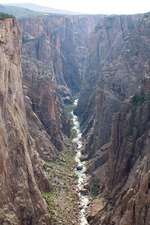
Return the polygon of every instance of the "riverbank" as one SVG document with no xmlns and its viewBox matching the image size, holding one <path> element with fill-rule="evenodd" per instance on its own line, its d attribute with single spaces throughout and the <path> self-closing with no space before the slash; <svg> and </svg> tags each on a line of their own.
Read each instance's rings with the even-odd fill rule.
<svg viewBox="0 0 150 225">
<path fill-rule="evenodd" d="M 51 182 L 52 190 L 51 192 L 43 193 L 43 197 L 44 197 L 47 203 L 49 211 L 50 220 L 53 225 L 88 225 L 87 218 L 87 209 L 89 204 L 88 181 L 88 177 L 86 171 L 86 162 L 82 160 L 82 147 L 83 149 L 82 140 L 82 134 L 80 130 L 80 126 L 78 118 L 74 113 L 74 109 L 76 108 L 78 100 L 76 99 L 73 104 L 66 107 L 66 111 L 71 122 L 72 126 L 71 132 L 70 139 L 66 139 L 66 149 L 60 153 L 59 157 L 54 161 L 45 162 L 44 166 L 50 182 Z"/>
<path fill-rule="evenodd" d="M 46 174 L 47 172 L 52 187 L 52 191 L 51 192 L 43 193 L 43 197 L 44 197 L 47 203 L 49 211 L 50 220 L 53 225 L 78 225 L 79 205 L 78 203 L 79 201 L 78 195 L 76 191 L 76 186 L 77 178 L 74 172 L 75 164 L 75 159 L 74 161 L 75 153 L 72 149 L 71 144 L 59 155 L 59 156 L 55 161 L 47 162 L 45 162 L 45 166 Z"/>
</svg>

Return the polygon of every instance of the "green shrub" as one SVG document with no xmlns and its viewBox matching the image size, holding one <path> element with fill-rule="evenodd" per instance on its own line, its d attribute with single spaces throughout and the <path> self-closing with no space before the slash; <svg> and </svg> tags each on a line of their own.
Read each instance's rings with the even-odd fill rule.
<svg viewBox="0 0 150 225">
<path fill-rule="evenodd" d="M 143 95 L 135 95 L 132 99 L 133 104 L 136 105 L 141 105 L 145 100 L 145 96 Z"/>
<path fill-rule="evenodd" d="M 3 20 L 7 18 L 14 18 L 14 16 L 8 14 L 2 13 L 0 13 L 0 20 Z"/>
<path fill-rule="evenodd" d="M 100 183 L 98 179 L 93 179 L 90 190 L 92 196 L 95 197 L 99 194 L 100 187 Z"/>
</svg>

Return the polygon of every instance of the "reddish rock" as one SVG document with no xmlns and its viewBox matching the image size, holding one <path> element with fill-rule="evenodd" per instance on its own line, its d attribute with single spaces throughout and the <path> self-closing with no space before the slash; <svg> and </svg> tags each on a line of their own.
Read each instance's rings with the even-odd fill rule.
<svg viewBox="0 0 150 225">
<path fill-rule="evenodd" d="M 150 100 L 145 96 L 149 96 L 150 92 L 150 82 L 148 77 L 145 81 L 140 93 L 139 93 L 123 104 L 120 112 L 113 117 L 113 121 L 111 137 L 111 143 L 109 144 L 108 155 L 108 159 L 105 163 L 104 172 L 105 179 L 99 178 L 101 183 L 102 181 L 104 186 L 102 196 L 105 196 L 106 206 L 103 210 L 99 212 L 91 219 L 90 224 L 108 224 L 125 225 L 129 224 L 134 225 L 148 225 L 150 220 L 149 204 L 150 196 L 149 190 L 150 168 L 150 153 L 149 155 L 150 138 L 149 134 L 150 130 L 150 123 L 149 119 L 150 111 Z"/>
<path fill-rule="evenodd" d="M 31 145 L 30 140 L 31 138 L 28 129 L 24 103 L 24 99 L 22 85 L 22 80 L 20 50 L 20 33 L 15 19 L 6 19 L 4 20 L 0 20 L 0 63 L 0 101 L 1 105 L 0 110 L 0 173 L 0 224 L 8 223 L 14 225 L 32 224 L 35 225 L 50 224 L 46 203 L 43 199 L 35 178 L 32 156 L 35 150 L 33 145 Z M 41 170 L 41 165 L 37 154 L 36 165 Z M 43 175 L 42 171 L 39 176 Z"/>
</svg>

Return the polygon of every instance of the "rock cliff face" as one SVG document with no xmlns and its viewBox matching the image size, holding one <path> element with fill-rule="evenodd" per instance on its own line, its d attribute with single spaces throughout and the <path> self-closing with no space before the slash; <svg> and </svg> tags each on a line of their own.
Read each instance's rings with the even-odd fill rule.
<svg viewBox="0 0 150 225">
<path fill-rule="evenodd" d="M 54 193 L 58 196 L 57 192 L 49 192 L 52 188 L 43 170 L 44 166 L 53 184 L 63 186 L 65 178 L 58 180 L 61 173 L 62 160 L 65 164 L 63 151 L 60 160 L 53 161 L 61 151 L 65 149 L 65 157 L 69 158 L 65 143 L 65 135 L 69 135 L 70 123 L 64 112 L 64 103 L 69 102 L 72 96 L 79 94 L 79 104 L 76 112 L 80 118 L 85 144 L 85 151 L 88 155 L 89 163 L 89 171 L 92 175 L 90 190 L 96 198 L 91 205 L 91 211 L 88 218 L 90 224 L 113 225 L 149 225 L 150 217 L 149 205 L 150 174 L 150 154 L 149 150 L 150 140 L 150 81 L 149 77 L 150 69 L 150 13 L 142 15 L 126 16 L 67 16 L 51 15 L 22 19 L 19 22 L 21 28 L 22 42 L 22 63 L 19 43 L 20 33 L 15 19 L 8 19 L 0 20 L 0 107 L 0 224 L 21 225 L 50 225 L 47 206 L 42 197 L 42 191 L 49 205 L 49 212 L 53 212 L 53 201 L 58 206 L 53 197 Z M 56 161 L 58 172 L 55 178 L 53 173 Z M 57 187 L 61 198 L 63 188 Z M 71 164 L 68 168 L 74 164 L 70 158 Z M 75 206 L 70 202 L 71 207 Z"/>
<path fill-rule="evenodd" d="M 90 187 L 91 193 L 97 196 L 91 205 L 91 210 L 89 218 L 90 224 L 120 225 L 133 224 L 140 225 L 149 223 L 149 163 L 149 111 L 150 107 L 148 94 L 150 90 L 149 79 L 144 80 L 144 88 L 140 91 L 144 76 L 149 76 L 149 60 L 150 56 L 149 45 L 149 23 L 150 19 L 149 14 L 143 14 L 145 15 L 100 17 L 99 22 L 95 28 L 95 32 L 91 35 L 89 45 L 89 56 L 86 73 L 84 75 L 84 87 L 82 85 L 77 112 L 80 117 L 83 134 L 85 138 L 85 152 L 88 154 L 90 161 L 89 171 L 92 175 L 91 183 Z M 137 93 L 131 100 L 124 103 L 124 100 Z M 118 114 L 113 117 L 114 112 Z"/>
<path fill-rule="evenodd" d="M 96 24 L 98 20 L 98 17 L 86 16 L 68 16 L 51 15 L 28 19 L 24 19 L 20 20 L 20 25 L 22 30 L 23 38 L 23 55 L 31 59 L 37 60 L 39 61 L 51 69 L 55 76 L 55 79 L 59 85 L 64 86 L 69 90 L 67 91 L 75 93 L 79 91 L 81 83 L 82 77 L 84 73 L 86 61 L 88 54 L 88 49 L 87 45 L 88 43 L 88 39 Z"/>
<path fill-rule="evenodd" d="M 101 186 L 102 193 L 99 198 L 103 199 L 103 206 L 99 212 L 91 219 L 90 224 L 100 224 L 127 225 L 125 224 L 138 225 L 149 224 L 150 218 L 149 203 L 150 205 L 150 192 L 149 188 L 150 176 L 150 169 L 149 165 L 150 159 L 150 134 L 149 136 L 150 128 L 150 78 L 146 78 L 144 81 L 144 86 L 141 91 L 129 100 L 124 102 L 119 113 L 116 113 L 113 118 L 113 123 L 112 127 L 111 140 L 107 148 L 102 147 L 103 151 L 107 154 L 107 159 L 103 164 L 103 178 L 99 177 L 100 186 Z M 97 168 L 97 174 L 101 171 Z"/>
<path fill-rule="evenodd" d="M 82 91 L 81 89 L 81 97 L 79 101 L 78 114 L 80 115 L 82 128 L 85 134 L 88 132 L 88 138 L 87 151 L 91 154 L 98 150 L 101 146 L 109 141 L 111 128 L 112 114 L 120 109 L 120 103 L 125 99 L 134 94 L 140 84 L 141 79 L 149 72 L 149 59 L 150 55 L 149 46 L 149 30 L 148 26 L 150 19 L 148 14 L 143 15 L 125 16 L 105 16 L 100 18 L 95 28 L 95 32 L 91 35 L 89 45 L 89 58 L 87 61 L 87 72 L 85 73 L 84 86 Z"/>
<path fill-rule="evenodd" d="M 83 135 L 85 139 L 85 151 L 88 155 L 91 163 L 89 169 L 92 174 L 91 189 L 96 188 L 97 194 L 104 193 L 98 197 L 98 206 L 95 214 L 89 217 L 90 223 L 97 224 L 126 225 L 126 220 L 129 220 L 127 224 L 140 225 L 145 223 L 149 220 L 147 201 L 140 201 L 141 196 L 148 195 L 148 182 L 143 184 L 142 176 L 147 178 L 149 169 L 144 163 L 149 161 L 148 153 L 149 133 L 147 126 L 149 122 L 149 104 L 148 99 L 143 99 L 142 95 L 145 95 L 146 86 L 144 85 L 143 93 L 140 89 L 142 79 L 149 74 L 149 60 L 150 56 L 149 45 L 149 20 L 150 22 L 149 13 L 144 15 L 124 16 L 50 16 L 22 20 L 20 21 L 23 37 L 23 66 L 24 82 L 29 96 L 32 101 L 32 107 L 41 120 L 48 133 L 53 137 L 58 137 L 51 140 L 55 148 L 59 150 L 63 148 L 63 137 L 62 133 L 65 120 L 60 116 L 59 107 L 59 98 L 66 100 L 72 94 L 80 93 L 79 103 L 77 113 L 80 118 Z M 123 102 L 137 91 L 139 88 L 139 96 L 133 97 L 130 101 L 126 101 L 122 106 Z M 49 94 L 56 98 L 53 103 Z M 30 62 L 26 59 L 30 59 L 33 65 L 29 68 Z M 144 207 L 144 211 L 135 215 Z M 48 105 L 53 105 L 50 111 Z M 112 122 L 113 123 L 112 134 L 111 133 Z M 114 118 L 113 113 L 117 113 Z M 58 87 L 57 91 L 54 86 Z M 63 109 L 61 113 L 63 116 Z"/>
<path fill-rule="evenodd" d="M 53 72 L 41 63 L 36 61 L 37 62 L 33 62 L 26 58 L 23 58 L 22 61 L 23 74 L 24 74 L 23 78 L 24 90 L 25 95 L 28 96 L 28 97 L 30 101 L 30 105 L 32 109 L 39 118 L 44 128 L 47 132 L 51 138 L 50 140 L 56 148 L 52 147 L 52 149 L 55 149 L 55 154 L 59 149 L 59 151 L 63 150 L 63 123 L 65 123 L 65 118 L 63 117 L 63 113 L 61 108 L 60 105 L 60 100 L 58 96 L 56 83 L 53 80 Z"/>
<path fill-rule="evenodd" d="M 22 225 L 31 224 L 38 225 L 50 224 L 48 217 L 47 206 L 41 195 L 39 188 L 42 190 L 49 190 L 49 185 L 42 169 L 42 162 L 36 149 L 36 142 L 34 138 L 30 133 L 28 127 L 24 103 L 24 99 L 22 85 L 22 79 L 20 51 L 20 34 L 15 19 L 5 19 L 0 21 L 0 78 L 1 76 L 0 89 L 0 133 L 0 191 L 1 195 L 0 200 L 0 224 Z"/>
<path fill-rule="evenodd" d="M 63 142 L 63 133 L 69 135 L 70 124 L 65 115 L 62 104 L 70 100 L 71 95 L 79 91 L 82 78 L 85 68 L 87 56 L 87 44 L 89 35 L 93 31 L 97 18 L 67 16 L 50 15 L 48 16 L 41 16 L 34 18 L 28 18 L 20 20 L 20 25 L 22 32 L 22 56 L 23 79 L 25 94 L 31 99 L 33 111 L 37 114 L 46 130 L 51 137 L 51 141 L 58 151 L 63 150 L 64 146 Z"/>
</svg>

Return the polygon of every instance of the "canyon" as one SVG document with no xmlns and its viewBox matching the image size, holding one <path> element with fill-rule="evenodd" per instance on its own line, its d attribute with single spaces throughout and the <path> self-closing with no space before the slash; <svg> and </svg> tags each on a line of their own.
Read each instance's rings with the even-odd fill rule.
<svg viewBox="0 0 150 225">
<path fill-rule="evenodd" d="M 29 16 L 18 18 L 4 16 L 0 17 L 0 130 L 0 224 L 5 225 L 132 225 L 149 225 L 150 219 L 150 13 L 135 15 L 64 15 L 54 14 Z"/>
</svg>

